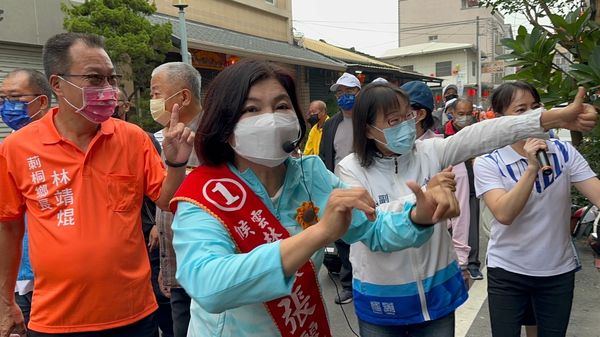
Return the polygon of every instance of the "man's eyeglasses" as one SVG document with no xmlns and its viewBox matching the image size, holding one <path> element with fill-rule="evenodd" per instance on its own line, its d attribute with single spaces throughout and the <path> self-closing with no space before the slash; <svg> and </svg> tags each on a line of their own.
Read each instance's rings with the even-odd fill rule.
<svg viewBox="0 0 600 337">
<path fill-rule="evenodd" d="M 357 93 L 357 89 L 351 88 L 353 89 L 348 89 L 344 90 L 338 89 L 335 93 L 336 98 L 338 98 L 346 94 L 354 95 Z"/>
<path fill-rule="evenodd" d="M 4 104 L 5 101 L 20 101 L 22 97 L 36 97 L 41 95 L 43 94 L 10 94 L 12 95 L 8 95 L 4 96 L 5 95 L 0 96 L 0 106 Z"/>
<path fill-rule="evenodd" d="M 122 75 L 113 74 L 109 75 L 91 74 L 59 74 L 59 76 L 66 77 L 78 77 L 82 78 L 92 86 L 101 86 L 104 82 L 106 80 L 108 84 L 115 86 L 122 78 Z"/>
</svg>

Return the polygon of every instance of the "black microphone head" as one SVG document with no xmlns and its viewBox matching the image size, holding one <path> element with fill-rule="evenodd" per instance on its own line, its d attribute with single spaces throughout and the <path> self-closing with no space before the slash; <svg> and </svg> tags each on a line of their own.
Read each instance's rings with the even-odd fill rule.
<svg viewBox="0 0 600 337">
<path fill-rule="evenodd" d="M 297 141 L 286 141 L 282 146 L 282 148 L 285 152 L 290 153 L 294 151 L 294 150 L 297 146 Z"/>
<path fill-rule="evenodd" d="M 285 152 L 290 153 L 294 151 L 295 149 L 299 144 L 301 140 L 301 133 L 299 130 L 298 135 L 298 137 L 292 141 L 287 141 L 282 144 L 282 148 Z"/>
</svg>

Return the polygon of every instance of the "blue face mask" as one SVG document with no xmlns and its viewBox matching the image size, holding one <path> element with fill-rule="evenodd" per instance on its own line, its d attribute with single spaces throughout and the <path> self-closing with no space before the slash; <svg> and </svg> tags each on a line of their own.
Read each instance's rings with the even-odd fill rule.
<svg viewBox="0 0 600 337">
<path fill-rule="evenodd" d="M 337 103 L 339 107 L 343 110 L 348 111 L 352 109 L 354 105 L 355 101 L 355 95 L 349 94 L 344 94 L 337 99 Z"/>
<path fill-rule="evenodd" d="M 387 144 L 384 144 L 376 139 L 375 140 L 386 146 L 391 151 L 399 155 L 403 155 L 411 151 L 414 145 L 416 138 L 416 118 L 412 118 L 392 127 L 386 128 L 382 130 L 374 126 L 371 127 L 383 133 Z"/>
<path fill-rule="evenodd" d="M 17 130 L 28 124 L 32 121 L 32 117 L 36 115 L 41 112 L 41 110 L 32 116 L 28 116 L 28 106 L 33 100 L 31 102 L 13 101 L 9 100 L 5 100 L 0 108 L 0 114 L 2 119 L 4 123 L 12 129 Z"/>
</svg>

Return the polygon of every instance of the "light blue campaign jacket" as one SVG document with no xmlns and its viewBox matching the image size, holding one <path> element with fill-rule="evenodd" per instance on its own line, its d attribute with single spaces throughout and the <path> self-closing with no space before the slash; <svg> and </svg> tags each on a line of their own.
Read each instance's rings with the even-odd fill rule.
<svg viewBox="0 0 600 337">
<path fill-rule="evenodd" d="M 177 279 L 192 299 L 191 314 L 188 337 L 195 336 L 267 337 L 280 335 L 263 302 L 291 294 L 294 278 L 284 276 L 280 252 L 280 242 L 264 244 L 245 254 L 237 253 L 235 246 L 227 231 L 221 223 L 202 209 L 190 203 L 182 201 L 178 205 L 173 224 L 175 250 L 177 258 Z M 346 187 L 334 174 L 327 170 L 321 160 L 315 156 L 309 156 L 302 159 L 288 159 L 285 179 L 279 198 L 273 203 L 262 184 L 250 169 L 240 173 L 235 167 L 229 166 L 259 197 L 266 206 L 292 235 L 299 233 L 302 229 L 295 220 L 296 208 L 309 199 L 307 187 L 312 200 L 320 210 L 319 217 L 323 215 L 328 198 L 333 189 Z M 343 239 L 350 243 L 361 241 L 371 249 L 379 251 L 391 251 L 419 246 L 429 239 L 432 233 L 432 228 L 416 226 L 410 221 L 408 216 L 413 203 L 398 202 L 396 206 L 378 212 L 375 222 L 369 222 L 363 212 L 355 210 L 352 215 L 352 222 Z M 323 250 L 319 250 L 311 258 L 317 270 L 322 266 Z"/>
</svg>

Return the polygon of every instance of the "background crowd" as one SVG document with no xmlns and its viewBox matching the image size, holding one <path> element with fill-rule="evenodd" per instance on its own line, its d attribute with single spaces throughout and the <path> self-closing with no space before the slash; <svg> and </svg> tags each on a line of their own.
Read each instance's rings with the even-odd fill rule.
<svg viewBox="0 0 600 337">
<path fill-rule="evenodd" d="M 594 108 L 584 103 L 584 91 L 566 108 L 543 110 L 536 90 L 526 82 L 504 83 L 491 96 L 491 111 L 485 111 L 459 95 L 456 85 L 443 88 L 444 106 L 435 110 L 430 88 L 417 80 L 397 87 L 380 78 L 366 85 L 346 72 L 330 87 L 340 111 L 329 118 L 324 101 L 312 101 L 305 115 L 299 105 L 293 76 L 274 63 L 247 59 L 226 68 L 212 81 L 202 102 L 200 97 L 201 79 L 197 69 L 180 62 L 165 63 L 152 70 L 150 113 L 164 128 L 153 135 L 126 121 L 130 105 L 100 36 L 64 32 L 47 40 L 43 55 L 45 74 L 22 68 L 10 73 L 0 87 L 0 110 L 3 121 L 15 130 L 0 146 L 0 243 L 6 253 L 0 258 L 0 337 L 13 333 L 22 336 L 159 336 L 243 336 L 331 336 L 316 274 L 324 261 L 324 247 L 335 245 L 342 266 L 338 272 L 342 290 L 334 301 L 340 305 L 354 303 L 362 336 L 454 336 L 455 310 L 467 300 L 470 280 L 480 280 L 479 233 L 480 198 L 493 214 L 487 260 L 492 335 L 518 337 L 522 325 L 536 326 L 539 336 L 565 336 L 573 298 L 574 274 L 580 267 L 568 230 L 571 185 L 596 205 L 600 206 L 600 183 L 582 156 L 568 142 L 548 138 L 548 130 L 556 128 L 590 131 L 598 119 Z M 554 171 L 542 175 L 536 154 L 545 151 Z M 59 104 L 50 107 L 53 94 Z"/>
</svg>

